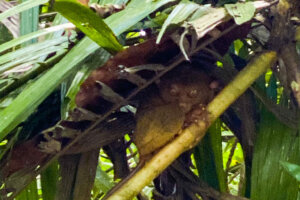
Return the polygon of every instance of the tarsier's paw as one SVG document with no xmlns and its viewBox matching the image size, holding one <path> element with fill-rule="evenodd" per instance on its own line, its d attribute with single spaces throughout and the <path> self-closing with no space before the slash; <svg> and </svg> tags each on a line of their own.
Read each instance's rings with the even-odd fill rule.
<svg viewBox="0 0 300 200">
<path fill-rule="evenodd" d="M 206 109 L 206 105 L 202 104 L 196 104 L 198 105 L 194 105 L 191 111 L 186 114 L 185 122 L 184 123 L 183 128 L 187 128 L 189 126 L 194 123 L 199 123 L 197 122 L 201 121 L 206 124 L 208 124 L 208 113 Z"/>
</svg>

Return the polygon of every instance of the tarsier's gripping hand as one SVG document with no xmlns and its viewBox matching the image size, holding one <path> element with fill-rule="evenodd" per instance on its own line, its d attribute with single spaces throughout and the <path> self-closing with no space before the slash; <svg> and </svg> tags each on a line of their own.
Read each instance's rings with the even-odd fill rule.
<svg viewBox="0 0 300 200">
<path fill-rule="evenodd" d="M 202 113 L 205 112 L 205 107 L 213 97 L 215 92 L 214 83 L 215 81 L 203 72 L 197 69 L 194 69 L 189 66 L 180 66 L 173 71 L 162 78 L 158 86 L 159 88 L 159 94 L 156 95 L 152 95 L 142 103 L 138 110 L 136 115 L 137 123 L 134 135 L 134 141 L 139 151 L 141 159 L 148 159 L 145 157 L 149 156 L 172 140 L 177 134 L 180 134 L 180 130 L 191 124 L 198 120 Z"/>
</svg>

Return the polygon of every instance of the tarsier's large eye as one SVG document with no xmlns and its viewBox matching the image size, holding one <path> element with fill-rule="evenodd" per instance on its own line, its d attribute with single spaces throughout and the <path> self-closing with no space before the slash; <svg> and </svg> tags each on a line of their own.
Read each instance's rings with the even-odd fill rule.
<svg viewBox="0 0 300 200">
<path fill-rule="evenodd" d="M 176 84 L 172 84 L 170 87 L 170 91 L 169 91 L 171 96 L 177 96 L 179 93 L 179 88 Z"/>
<path fill-rule="evenodd" d="M 188 92 L 188 96 L 192 98 L 196 97 L 198 94 L 198 90 L 194 89 L 192 90 L 191 90 Z"/>
</svg>

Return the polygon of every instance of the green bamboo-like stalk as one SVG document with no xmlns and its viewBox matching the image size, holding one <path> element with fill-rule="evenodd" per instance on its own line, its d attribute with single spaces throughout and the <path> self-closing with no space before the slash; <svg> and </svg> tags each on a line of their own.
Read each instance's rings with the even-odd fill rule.
<svg viewBox="0 0 300 200">
<path fill-rule="evenodd" d="M 257 57 L 251 62 L 236 76 L 234 80 L 225 87 L 214 99 L 207 107 L 207 111 L 209 112 L 208 124 L 200 120 L 197 124 L 194 124 L 187 128 L 175 139 L 163 148 L 155 155 L 137 172 L 126 182 L 110 196 L 106 200 L 124 200 L 131 199 L 135 196 L 147 185 L 165 169 L 182 153 L 191 148 L 201 140 L 205 134 L 205 132 L 209 125 L 219 117 L 240 95 L 245 92 L 248 87 L 262 74 L 276 62 L 276 52 L 266 52 Z"/>
</svg>

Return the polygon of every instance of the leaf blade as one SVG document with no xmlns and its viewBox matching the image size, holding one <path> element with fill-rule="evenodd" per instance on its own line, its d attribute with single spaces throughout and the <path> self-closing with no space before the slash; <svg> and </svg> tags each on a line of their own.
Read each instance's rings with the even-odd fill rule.
<svg viewBox="0 0 300 200">
<path fill-rule="evenodd" d="M 246 22 L 251 20 L 254 16 L 256 9 L 253 3 L 251 2 L 240 2 L 242 3 L 229 4 L 225 4 L 224 6 L 229 14 L 233 17 L 236 23 L 236 24 L 240 25 Z"/>
<path fill-rule="evenodd" d="M 14 15 L 26 10 L 34 7 L 48 2 L 50 0 L 29 0 L 31 1 L 27 1 L 16 6 L 11 8 L 8 10 L 0 14 L 0 21 L 1 21 L 6 18 Z"/>
<path fill-rule="evenodd" d="M 119 43 L 116 37 L 112 31 L 100 17 L 95 14 L 92 10 L 85 6 L 84 6 L 75 0 L 59 0 L 54 3 L 54 8 L 70 21 L 90 38 L 100 46 L 112 53 L 115 53 L 122 50 L 123 46 Z"/>
</svg>

